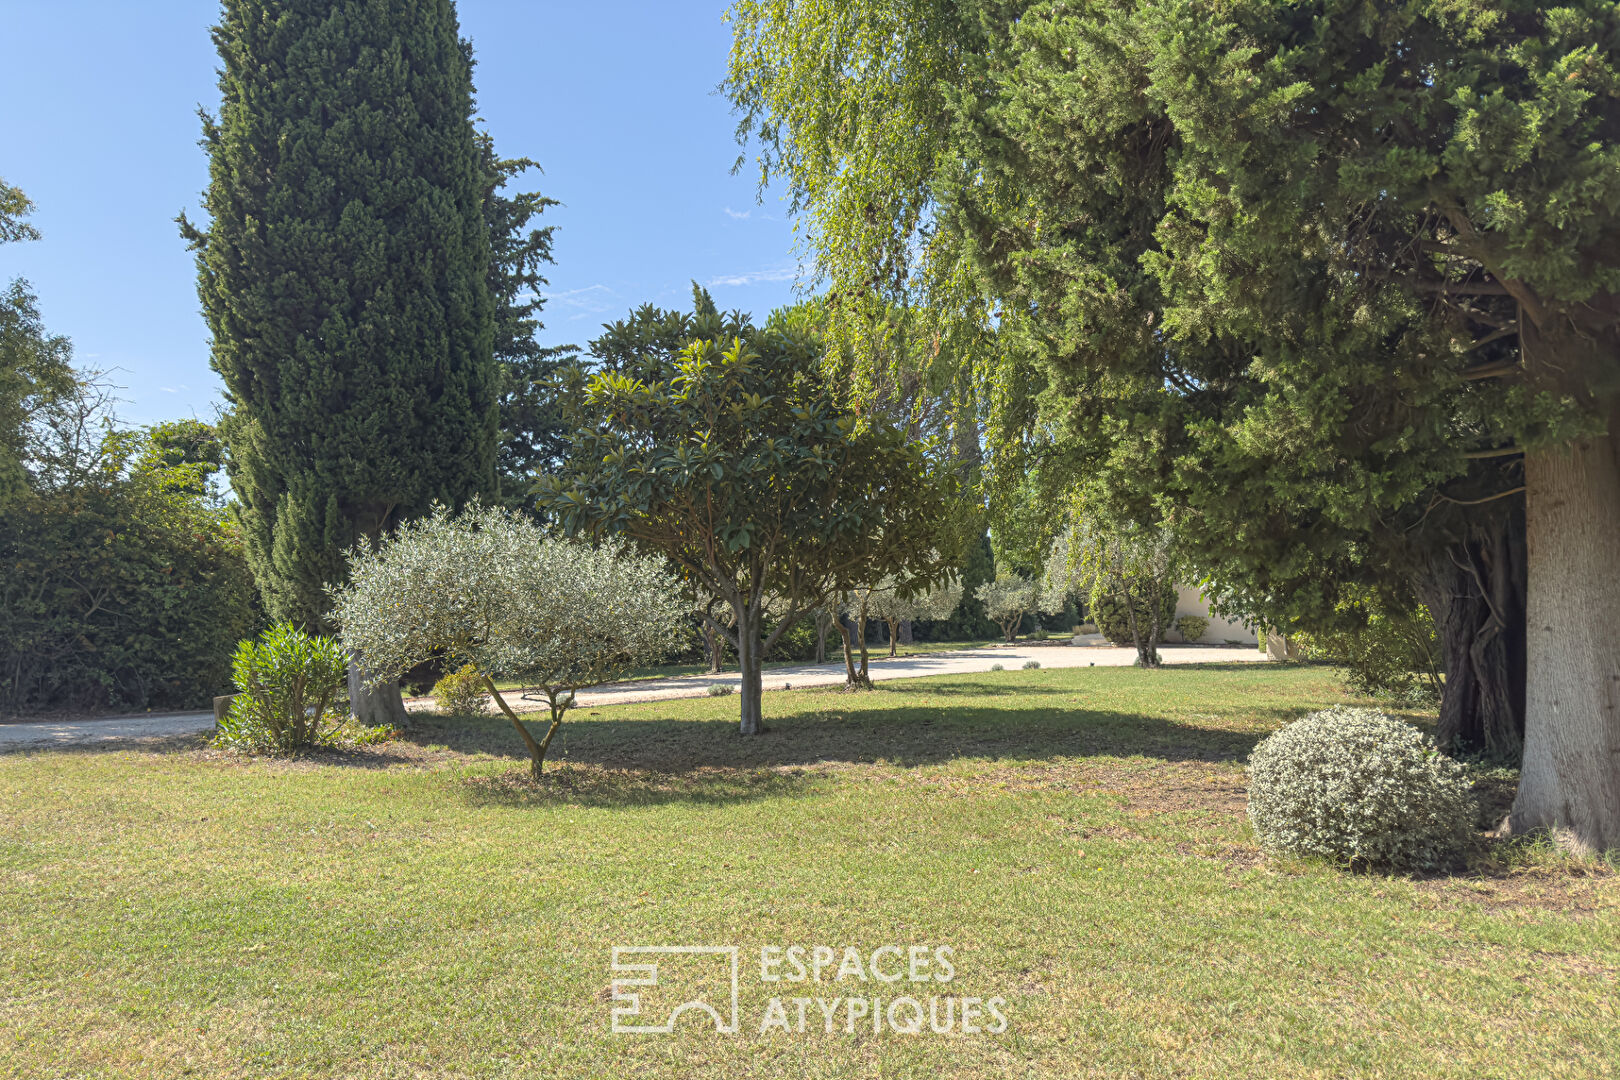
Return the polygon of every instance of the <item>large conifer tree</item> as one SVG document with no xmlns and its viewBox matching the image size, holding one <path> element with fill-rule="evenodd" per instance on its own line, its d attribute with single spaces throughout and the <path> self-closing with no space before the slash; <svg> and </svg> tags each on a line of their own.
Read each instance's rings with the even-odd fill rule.
<svg viewBox="0 0 1620 1080">
<path fill-rule="evenodd" d="M 198 250 L 200 299 L 213 336 L 213 365 L 225 381 L 231 413 L 224 430 L 250 558 L 271 616 L 322 628 L 328 606 L 324 587 L 344 575 L 343 549 L 363 538 L 375 538 L 437 500 L 452 504 L 493 488 L 497 426 L 489 231 L 482 212 L 488 177 L 474 130 L 471 47 L 460 38 L 452 0 L 225 0 L 214 38 L 221 58 L 219 115 L 204 118 L 204 144 L 211 157 L 206 230 L 181 225 Z"/>
</svg>

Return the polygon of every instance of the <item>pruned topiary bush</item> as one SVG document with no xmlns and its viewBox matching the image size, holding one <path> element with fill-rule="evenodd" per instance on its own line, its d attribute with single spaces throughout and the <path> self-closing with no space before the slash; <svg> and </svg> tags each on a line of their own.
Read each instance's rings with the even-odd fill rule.
<svg viewBox="0 0 1620 1080">
<path fill-rule="evenodd" d="M 1113 644 L 1120 646 L 1132 646 L 1136 643 L 1131 630 L 1129 609 L 1118 595 L 1109 594 L 1097 597 L 1093 606 L 1093 613 L 1099 630 Z M 1160 636 L 1172 626 L 1179 597 L 1176 587 L 1168 582 L 1160 585 Z M 1152 613 L 1146 597 L 1133 588 L 1131 595 L 1132 605 L 1136 610 L 1139 631 L 1145 640 L 1149 635 Z"/>
<path fill-rule="evenodd" d="M 1262 848 L 1275 854 L 1324 857 L 1339 863 L 1393 870 L 1433 869 L 1449 864 L 1469 841 L 1475 800 L 1462 766 L 1439 752 L 1417 729 L 1373 709 L 1336 706 L 1291 723 L 1261 742 L 1250 757 L 1248 813 Z"/>
<path fill-rule="evenodd" d="M 1189 643 L 1198 641 L 1203 637 L 1209 627 L 1209 619 L 1194 615 L 1179 616 L 1175 621 L 1176 628 L 1181 634 L 1184 640 Z"/>
</svg>

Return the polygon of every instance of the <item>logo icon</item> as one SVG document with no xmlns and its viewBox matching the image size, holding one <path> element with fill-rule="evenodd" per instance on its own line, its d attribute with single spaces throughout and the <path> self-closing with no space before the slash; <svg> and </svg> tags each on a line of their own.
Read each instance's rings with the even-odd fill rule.
<svg viewBox="0 0 1620 1080">
<path fill-rule="evenodd" d="M 712 1016 L 719 1034 L 736 1034 L 739 1024 L 738 994 L 739 974 L 739 955 L 737 946 L 614 946 L 611 969 L 615 974 L 634 977 L 616 977 L 612 982 L 612 1031 L 616 1034 L 671 1034 L 681 1014 L 688 1010 L 698 1010 Z M 669 984 L 660 982 L 660 964 L 674 972 L 673 982 L 684 982 L 683 976 L 691 977 L 697 984 L 723 992 L 722 969 L 729 978 L 729 1010 L 724 1014 L 709 1000 L 713 995 L 703 994 L 675 1005 L 666 1015 L 663 1024 L 633 1023 L 654 1018 L 642 1012 L 642 992 L 631 988 L 658 988 Z M 715 960 L 705 966 L 701 960 L 694 964 L 688 958 L 724 957 L 724 966 Z M 637 958 L 646 958 L 641 962 L 628 962 Z"/>
</svg>

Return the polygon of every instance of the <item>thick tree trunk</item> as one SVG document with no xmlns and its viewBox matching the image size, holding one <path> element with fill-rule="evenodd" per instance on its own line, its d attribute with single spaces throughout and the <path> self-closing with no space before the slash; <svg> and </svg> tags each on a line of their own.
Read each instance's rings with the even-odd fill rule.
<svg viewBox="0 0 1620 1080">
<path fill-rule="evenodd" d="M 756 735 L 764 730 L 762 718 L 762 617 L 756 609 L 738 613 L 737 637 L 741 678 L 740 692 L 741 700 L 740 730 L 742 735 Z"/>
<path fill-rule="evenodd" d="M 899 637 L 899 644 L 914 645 L 914 629 L 912 620 L 907 619 L 900 622 Z"/>
<path fill-rule="evenodd" d="M 397 681 L 368 687 L 369 674 L 361 665 L 357 657 L 351 654 L 348 669 L 348 687 L 351 713 L 357 722 L 369 726 L 388 726 L 403 727 L 408 719 Z"/>
<path fill-rule="evenodd" d="M 1609 434 L 1526 455 L 1526 524 L 1528 563 L 1526 724 L 1521 782 L 1509 822 L 1513 832 L 1547 828 L 1581 851 L 1620 848 L 1620 650 L 1613 638 L 1614 621 L 1620 609 L 1620 409 L 1610 409 Z"/>
<path fill-rule="evenodd" d="M 1523 510 L 1515 507 L 1478 524 L 1467 538 L 1448 546 L 1434 558 L 1419 594 L 1434 618 L 1440 643 L 1444 678 L 1436 737 L 1438 745 L 1449 754 L 1480 754 L 1502 763 L 1517 766 L 1522 759 L 1526 702 L 1525 617 L 1526 566 Z"/>
</svg>

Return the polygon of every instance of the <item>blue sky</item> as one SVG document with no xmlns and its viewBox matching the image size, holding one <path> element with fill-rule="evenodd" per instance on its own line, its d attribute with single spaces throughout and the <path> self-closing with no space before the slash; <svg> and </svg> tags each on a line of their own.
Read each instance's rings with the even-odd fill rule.
<svg viewBox="0 0 1620 1080">
<path fill-rule="evenodd" d="M 692 279 L 710 285 L 720 306 L 763 313 L 793 299 L 796 267 L 790 224 L 774 196 L 757 205 L 752 174 L 729 175 L 738 151 L 727 101 L 712 92 L 723 74 L 730 41 L 721 1 L 632 2 L 528 0 L 458 0 L 462 27 L 476 48 L 479 111 L 503 155 L 534 157 L 546 171 L 531 181 L 564 204 L 545 215 L 559 230 L 542 336 L 548 343 L 585 342 L 605 322 L 644 302 L 684 307 Z M 46 326 L 73 339 L 81 364 L 114 370 L 125 420 L 141 423 L 182 416 L 213 417 L 221 385 L 208 366 L 207 330 L 198 312 L 193 264 L 171 220 L 183 209 L 195 218 L 206 172 L 195 108 L 216 102 L 215 57 L 208 33 L 218 8 L 212 0 L 0 0 L 0 23 L 9 39 L 0 73 L 0 175 L 34 199 L 43 241 L 0 247 L 0 279 L 25 276 L 38 292 Z"/>
</svg>

